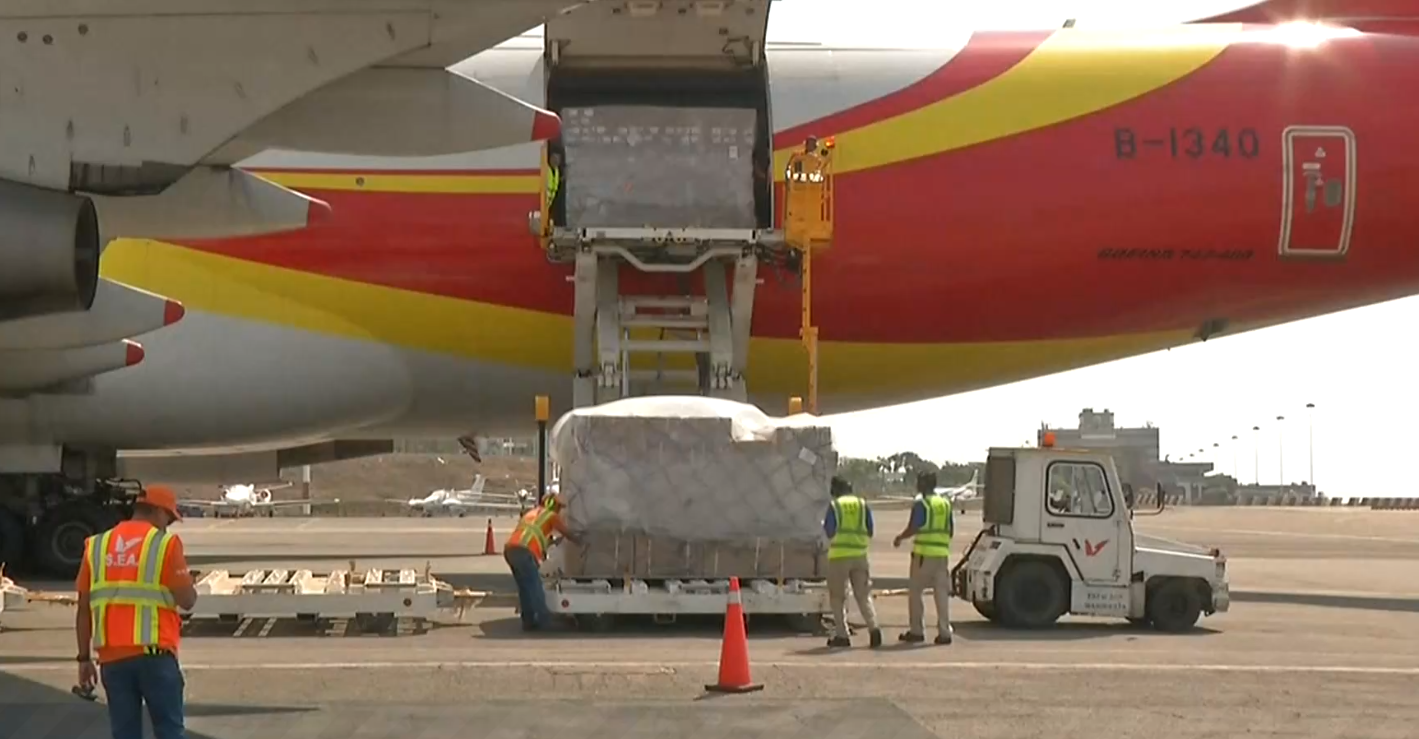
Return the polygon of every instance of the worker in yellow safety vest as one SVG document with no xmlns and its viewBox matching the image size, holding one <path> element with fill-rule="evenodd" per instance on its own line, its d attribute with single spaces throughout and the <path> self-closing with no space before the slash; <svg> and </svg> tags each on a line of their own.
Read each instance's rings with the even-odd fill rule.
<svg viewBox="0 0 1419 739">
<path fill-rule="evenodd" d="M 934 642 L 939 645 L 951 645 L 953 632 L 949 616 L 950 586 L 949 554 L 954 525 L 950 499 L 936 492 L 937 479 L 935 473 L 925 472 L 917 476 L 917 492 L 907 526 L 894 540 L 894 547 L 900 547 L 902 542 L 909 538 L 914 539 L 909 575 L 908 601 L 909 611 L 909 629 L 898 637 L 901 642 L 924 643 L 924 589 L 932 587 L 937 615 L 937 635 Z"/>
<path fill-rule="evenodd" d="M 547 162 L 547 169 L 545 186 L 549 218 L 554 224 L 558 222 L 557 213 L 557 196 L 559 195 L 562 176 L 562 158 L 559 152 L 553 151 L 548 153 Z"/>
<path fill-rule="evenodd" d="M 871 509 L 863 499 L 853 494 L 851 484 L 840 477 L 833 477 L 830 489 L 834 497 L 824 520 L 824 530 L 829 540 L 828 563 L 828 592 L 834 620 L 834 631 L 827 644 L 830 648 L 851 647 L 846 618 L 846 594 L 849 581 L 856 602 L 869 630 L 871 648 L 881 647 L 882 639 L 871 594 L 869 559 L 869 549 L 874 526 Z"/>
</svg>

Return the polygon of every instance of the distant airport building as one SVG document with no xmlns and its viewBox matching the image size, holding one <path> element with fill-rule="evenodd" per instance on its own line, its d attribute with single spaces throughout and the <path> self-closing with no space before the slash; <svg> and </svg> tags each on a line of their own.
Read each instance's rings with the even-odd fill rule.
<svg viewBox="0 0 1419 739">
<path fill-rule="evenodd" d="M 1098 411 L 1085 407 L 1080 413 L 1077 429 L 1054 428 L 1042 423 L 1036 442 L 1043 443 L 1044 434 L 1053 432 L 1056 447 L 1108 452 L 1113 456 L 1121 479 L 1138 491 L 1161 489 L 1164 494 L 1184 495 L 1190 503 L 1199 503 L 1213 496 L 1207 494 L 1211 480 L 1205 476 L 1215 468 L 1211 463 L 1178 463 L 1162 460 L 1160 453 L 1160 429 L 1149 423 L 1142 427 L 1120 428 L 1116 426 L 1113 412 L 1108 409 Z"/>
</svg>

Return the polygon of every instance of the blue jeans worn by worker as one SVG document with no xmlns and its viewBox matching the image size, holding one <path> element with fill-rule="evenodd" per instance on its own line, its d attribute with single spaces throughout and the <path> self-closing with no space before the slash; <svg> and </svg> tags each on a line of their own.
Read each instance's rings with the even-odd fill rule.
<svg viewBox="0 0 1419 739">
<path fill-rule="evenodd" d="M 546 601 L 546 596 L 540 573 L 540 566 L 533 554 L 527 548 L 516 546 L 505 547 L 505 559 L 510 567 L 517 586 L 519 599 L 521 620 L 525 628 L 538 629 L 547 627 L 551 622 L 552 615 Z"/>
<path fill-rule="evenodd" d="M 168 654 L 131 658 L 100 666 L 100 676 L 106 695 L 113 739 L 143 739 L 143 707 L 145 703 L 156 739 L 185 739 L 184 718 L 184 691 L 185 683 L 176 655 Z"/>
</svg>

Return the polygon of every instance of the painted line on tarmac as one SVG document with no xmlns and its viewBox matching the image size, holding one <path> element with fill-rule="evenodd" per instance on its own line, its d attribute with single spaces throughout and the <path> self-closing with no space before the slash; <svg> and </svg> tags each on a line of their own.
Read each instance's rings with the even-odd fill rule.
<svg viewBox="0 0 1419 739">
<path fill-rule="evenodd" d="M 1140 527 L 1145 536 L 1148 530 L 1162 530 L 1200 532 L 1212 534 L 1234 534 L 1287 537 L 1379 542 L 1409 544 L 1419 544 L 1419 539 L 1326 533 L 1309 533 L 1286 531 L 1239 529 L 1222 529 L 1207 527 L 1184 526 L 1161 524 L 1146 524 Z M 1266 557 L 1250 557 L 1263 559 Z"/>
<path fill-rule="evenodd" d="M 889 663 L 870 661 L 824 661 L 755 661 L 754 666 L 768 668 L 917 670 L 922 671 L 969 670 L 1169 672 L 1360 674 L 1367 675 L 1419 676 L 1419 666 L 1405 667 L 1316 665 L 1176 664 L 1116 663 L 986 662 Z M 365 662 L 242 663 L 183 663 L 182 670 L 219 672 L 249 670 L 278 671 L 306 671 L 372 669 L 427 669 L 432 670 L 509 668 L 526 669 L 578 669 L 611 673 L 628 670 L 716 669 L 717 661 L 599 662 L 545 661 L 417 661 L 405 662 L 369 661 Z M 75 669 L 72 664 L 36 663 L 19 663 L 0 666 L 0 672 L 67 672 Z"/>
<path fill-rule="evenodd" d="M 308 529 L 295 528 L 271 529 L 204 528 L 178 532 L 186 540 L 199 539 L 205 536 L 216 535 L 227 537 L 266 536 L 286 536 L 298 534 L 302 536 L 320 535 L 331 536 L 357 534 L 374 534 L 391 537 L 415 537 L 431 533 L 440 534 L 483 534 L 487 528 L 483 526 L 462 528 L 450 527 L 433 527 L 413 529 L 367 528 L 325 529 L 312 528 Z M 495 523 L 494 531 L 511 531 L 512 526 L 511 522 L 501 527 Z"/>
</svg>

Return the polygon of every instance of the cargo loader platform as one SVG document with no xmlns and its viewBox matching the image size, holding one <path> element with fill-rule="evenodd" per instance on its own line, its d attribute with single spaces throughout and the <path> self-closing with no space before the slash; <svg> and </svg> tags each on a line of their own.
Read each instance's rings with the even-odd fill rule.
<svg viewBox="0 0 1419 739">
<path fill-rule="evenodd" d="M 727 579 L 699 580 L 621 580 L 619 586 L 608 579 L 557 579 L 546 585 L 548 607 L 553 613 L 575 617 L 579 626 L 593 630 L 609 628 L 615 616 L 651 616 L 658 623 L 671 623 L 680 615 L 724 615 L 730 586 Z M 760 579 L 744 582 L 742 600 L 746 616 L 769 615 L 788 617 L 795 628 L 815 631 L 829 611 L 827 589 L 822 581 L 788 580 L 780 585 L 771 580 Z"/>
</svg>

